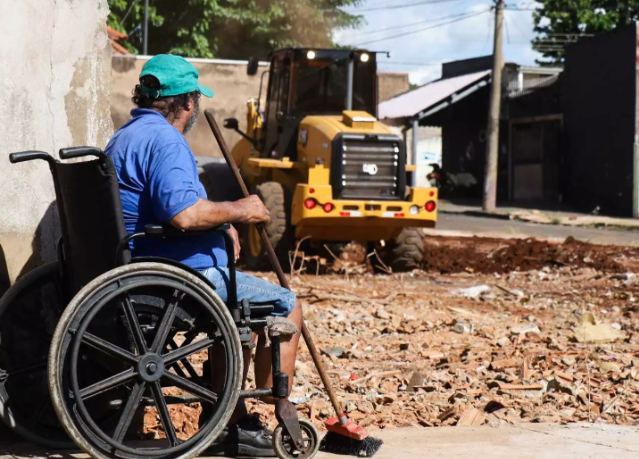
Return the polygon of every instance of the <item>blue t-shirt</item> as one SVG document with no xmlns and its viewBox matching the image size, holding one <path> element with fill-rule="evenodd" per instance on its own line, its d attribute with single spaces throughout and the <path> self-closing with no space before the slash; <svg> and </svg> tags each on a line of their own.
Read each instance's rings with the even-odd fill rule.
<svg viewBox="0 0 639 459">
<path fill-rule="evenodd" d="M 125 224 L 127 233 L 143 231 L 146 224 L 168 224 L 172 218 L 197 202 L 199 198 L 207 199 L 207 194 L 199 179 L 195 159 L 183 135 L 177 130 L 159 113 L 149 109 L 134 109 L 131 113 L 133 118 L 117 131 L 106 148 L 106 153 L 114 162 L 118 177 Z M 217 266 L 226 267 L 228 262 L 223 237 L 218 232 L 162 239 L 148 238 L 136 240 L 133 249 L 133 256 L 157 256 L 179 261 L 195 269 L 201 270 Z"/>
</svg>

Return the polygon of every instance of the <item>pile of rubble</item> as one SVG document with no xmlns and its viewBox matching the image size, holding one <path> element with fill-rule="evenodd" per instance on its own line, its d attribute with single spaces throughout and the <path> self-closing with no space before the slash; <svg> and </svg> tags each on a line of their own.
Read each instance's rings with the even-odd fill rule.
<svg viewBox="0 0 639 459">
<path fill-rule="evenodd" d="M 529 242 L 514 244 L 493 240 L 474 240 L 474 252 L 491 254 L 494 260 L 506 253 L 527 253 L 530 247 L 542 248 L 522 262 L 547 261 L 540 269 L 522 271 L 510 265 L 511 272 L 464 269 L 450 275 L 423 271 L 403 275 L 381 276 L 366 275 L 296 276 L 291 283 L 305 305 L 305 317 L 320 346 L 349 416 L 363 426 L 390 427 L 491 424 L 529 422 L 572 422 L 581 421 L 634 424 L 639 420 L 639 335 L 637 331 L 639 279 L 632 274 L 618 274 L 639 262 L 637 252 L 616 247 L 601 247 L 569 241 L 562 245 Z M 302 347 L 292 399 L 319 426 L 333 414 L 306 350 Z M 435 237 L 430 243 L 444 249 L 451 244 L 468 248 L 469 241 Z M 269 408 L 257 402 L 254 407 L 268 419 Z M 595 259 L 600 269 L 587 268 Z"/>
</svg>

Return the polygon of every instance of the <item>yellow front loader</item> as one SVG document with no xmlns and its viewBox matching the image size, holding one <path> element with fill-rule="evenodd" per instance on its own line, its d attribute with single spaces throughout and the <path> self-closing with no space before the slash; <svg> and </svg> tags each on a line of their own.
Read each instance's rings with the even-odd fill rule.
<svg viewBox="0 0 639 459">
<path fill-rule="evenodd" d="M 437 216 L 437 189 L 409 187 L 409 174 L 415 172 L 415 165 L 406 165 L 406 150 L 403 140 L 377 119 L 377 81 L 376 54 L 361 50 L 305 49 L 279 49 L 270 55 L 270 69 L 261 76 L 269 75 L 265 111 L 259 98 L 248 100 L 247 131 L 241 133 L 237 119 L 225 119 L 225 127 L 235 130 L 243 137 L 233 149 L 233 155 L 248 186 L 263 199 L 273 218 L 267 230 L 275 249 L 288 266 L 288 254 L 297 240 L 308 239 L 314 243 L 360 241 L 377 244 L 385 263 L 397 272 L 418 268 L 423 256 L 423 236 L 418 228 L 434 227 Z M 243 228 L 244 253 L 249 270 L 268 268 L 268 260 L 255 228 Z M 257 73 L 257 61 L 250 59 L 249 74 Z"/>
</svg>

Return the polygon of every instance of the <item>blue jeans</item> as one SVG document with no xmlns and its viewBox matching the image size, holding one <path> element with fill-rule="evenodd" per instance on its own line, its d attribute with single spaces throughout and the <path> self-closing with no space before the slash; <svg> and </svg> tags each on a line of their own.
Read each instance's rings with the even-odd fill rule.
<svg viewBox="0 0 639 459">
<path fill-rule="evenodd" d="M 296 301 L 296 295 L 290 291 L 282 287 L 274 285 L 269 282 L 248 274 L 236 270 L 237 297 L 238 301 L 246 299 L 253 303 L 273 303 L 275 307 L 273 315 L 282 316 L 287 316 L 293 311 Z M 229 272 L 227 268 L 212 267 L 204 270 L 199 271 L 214 285 L 216 292 L 224 302 L 228 301 Z"/>
</svg>

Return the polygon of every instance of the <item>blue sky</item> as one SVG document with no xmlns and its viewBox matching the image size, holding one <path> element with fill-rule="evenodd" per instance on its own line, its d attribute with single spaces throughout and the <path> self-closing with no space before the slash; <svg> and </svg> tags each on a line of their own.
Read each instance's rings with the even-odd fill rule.
<svg viewBox="0 0 639 459">
<path fill-rule="evenodd" d="M 494 11 L 488 11 L 493 4 L 493 0 L 363 0 L 362 4 L 347 11 L 364 15 L 366 23 L 358 30 L 344 30 L 335 32 L 335 41 L 342 45 L 357 45 L 367 49 L 391 52 L 390 59 L 383 55 L 378 55 L 378 66 L 380 71 L 408 72 L 412 83 L 422 84 L 440 77 L 442 62 L 474 57 L 492 53 L 494 21 Z M 504 51 L 506 61 L 526 65 L 533 65 L 539 54 L 532 50 L 530 41 L 534 37 L 532 11 L 507 10 L 505 11 L 506 25 L 504 36 Z M 369 43 L 375 40 L 437 25 L 445 22 L 450 24 L 396 38 Z M 535 3 L 525 0 L 507 2 L 507 5 L 531 8 Z M 370 11 L 362 10 L 411 4 L 427 3 L 408 7 Z M 452 22 L 474 13 L 478 14 L 456 22 Z"/>
</svg>

